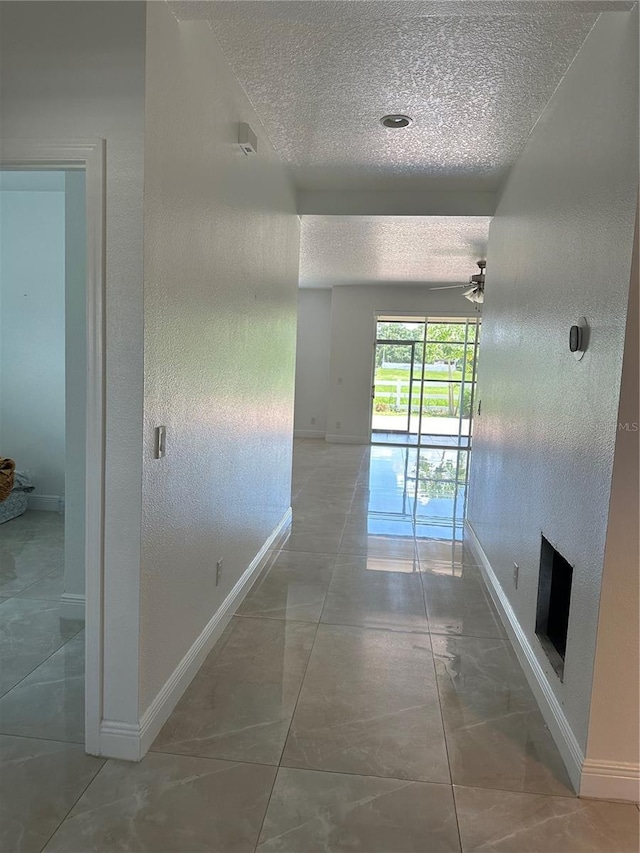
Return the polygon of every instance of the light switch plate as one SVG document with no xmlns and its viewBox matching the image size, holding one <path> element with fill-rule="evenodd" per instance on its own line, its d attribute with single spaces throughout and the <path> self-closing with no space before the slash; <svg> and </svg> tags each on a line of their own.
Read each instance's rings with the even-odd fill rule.
<svg viewBox="0 0 640 853">
<path fill-rule="evenodd" d="M 155 458 L 158 459 L 164 458 L 166 454 L 166 426 L 159 426 L 155 428 Z"/>
</svg>

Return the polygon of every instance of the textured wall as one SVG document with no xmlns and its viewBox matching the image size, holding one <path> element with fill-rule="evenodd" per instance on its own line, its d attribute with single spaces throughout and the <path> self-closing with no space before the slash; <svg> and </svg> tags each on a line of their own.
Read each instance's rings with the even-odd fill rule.
<svg viewBox="0 0 640 853">
<path fill-rule="evenodd" d="M 109 618 L 105 626 L 105 717 L 135 723 L 138 717 L 137 649 L 140 546 L 142 401 L 142 288 L 143 176 L 145 5 L 136 1 L 80 2 L 5 2 L 0 4 L 0 131 L 3 137 L 51 139 L 106 138 L 106 452 L 105 513 L 105 572 L 104 599 Z"/>
<path fill-rule="evenodd" d="M 638 293 L 640 272 L 638 237 L 638 223 L 636 219 L 636 234 L 625 344 L 617 434 L 600 606 L 587 755 L 587 759 L 639 765 L 640 761 L 640 721 L 639 710 L 640 682 L 639 577 L 638 564 L 639 546 L 638 521 L 640 514 L 638 487 L 640 465 L 639 442 L 640 431 L 639 402 L 640 376 L 638 331 L 639 303 Z"/>
<path fill-rule="evenodd" d="M 475 420 L 468 516 L 583 749 L 586 744 L 597 621 L 616 428 L 638 176 L 637 18 L 623 13 L 600 18 L 528 141 L 509 178 L 490 231 L 486 294 L 479 362 L 479 393 L 483 415 Z M 558 681 L 534 633 L 541 530 L 575 568 L 564 683 Z M 583 314 L 592 326 L 590 348 L 580 362 L 568 350 L 569 327 Z M 513 560 L 520 565 L 519 589 L 512 585 Z"/>
<path fill-rule="evenodd" d="M 290 488 L 299 231 L 292 189 L 249 103 L 205 22 L 177 23 L 165 3 L 149 3 L 147 18 L 147 116 L 145 146 L 145 378 L 141 608 L 141 712 L 148 706 L 290 506 Z M 259 153 L 247 158 L 236 146 L 238 121 L 249 121 L 259 136 Z M 167 426 L 167 457 L 161 461 L 153 458 L 153 429 L 159 423 Z M 221 585 L 215 587 L 215 565 L 218 558 L 225 560 Z"/>
<path fill-rule="evenodd" d="M 331 289 L 326 289 L 299 289 L 295 385 L 295 409 L 294 426 L 297 434 L 312 432 L 326 433 L 328 392 L 328 381 L 331 337 Z"/>
<path fill-rule="evenodd" d="M 1 190 L 0 196 L 0 454 L 15 459 L 19 469 L 30 471 L 38 495 L 61 496 L 65 490 L 65 211 L 64 177 L 61 173 L 61 190 L 41 192 L 28 189 L 30 183 L 38 182 L 38 175 L 23 174 L 22 191 Z"/>
<path fill-rule="evenodd" d="M 462 317 L 476 315 L 472 304 L 461 296 L 461 290 L 430 291 L 419 286 L 409 287 L 394 284 L 389 286 L 344 286 L 332 288 L 331 347 L 327 425 L 327 434 L 368 444 L 370 433 L 371 393 L 376 313 L 415 313 L 432 316 Z"/>
</svg>

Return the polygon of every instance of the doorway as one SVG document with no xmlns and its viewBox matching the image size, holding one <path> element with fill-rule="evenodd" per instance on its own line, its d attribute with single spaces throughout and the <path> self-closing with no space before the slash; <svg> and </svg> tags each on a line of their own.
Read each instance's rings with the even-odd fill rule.
<svg viewBox="0 0 640 853">
<path fill-rule="evenodd" d="M 86 223 L 84 170 L 38 169 L 0 169 L 0 400 L 0 454 L 16 463 L 12 493 L 0 503 L 0 595 L 7 596 L 0 601 L 0 733 L 68 742 L 84 742 L 85 510 L 85 475 Z"/>
<path fill-rule="evenodd" d="M 403 488 L 403 514 L 411 516 L 422 536 L 461 539 L 466 502 L 466 489 L 472 438 L 472 414 L 474 406 L 480 325 L 479 318 L 440 318 L 379 315 L 376 320 L 372 392 L 371 433 L 372 454 L 382 454 L 389 464 L 401 469 Z M 383 451 L 384 447 L 396 448 L 393 452 Z"/>
<path fill-rule="evenodd" d="M 1 149 L 0 180 L 3 252 L 0 283 L 2 291 L 2 411 L 0 417 L 0 455 L 15 459 L 17 472 L 12 503 L 0 527 L 0 657 L 7 660 L 0 689 L 0 731 L 4 733 L 85 744 L 87 752 L 99 754 L 102 705 L 102 585 L 104 462 L 104 355 L 103 351 L 104 187 L 104 141 L 3 140 Z"/>
</svg>

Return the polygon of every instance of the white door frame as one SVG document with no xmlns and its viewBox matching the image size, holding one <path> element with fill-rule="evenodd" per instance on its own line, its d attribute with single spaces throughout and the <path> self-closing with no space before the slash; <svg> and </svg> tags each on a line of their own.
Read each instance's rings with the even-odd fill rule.
<svg viewBox="0 0 640 853">
<path fill-rule="evenodd" d="M 86 186 L 86 355 L 87 361 L 86 384 L 86 447 L 85 558 L 85 648 L 86 655 L 85 694 L 85 751 L 96 755 L 100 754 L 100 728 L 103 710 L 103 623 L 102 600 L 104 539 L 105 355 L 104 313 L 105 297 L 105 139 L 44 140 L 40 139 L 0 139 L 0 168 L 39 169 L 84 169 Z"/>
</svg>

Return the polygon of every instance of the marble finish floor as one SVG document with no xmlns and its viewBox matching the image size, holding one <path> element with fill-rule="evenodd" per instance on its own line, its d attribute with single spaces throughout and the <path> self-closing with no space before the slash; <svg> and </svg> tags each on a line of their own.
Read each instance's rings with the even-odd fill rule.
<svg viewBox="0 0 640 853">
<path fill-rule="evenodd" d="M 448 527 L 414 524 L 405 448 L 339 446 L 303 439 L 294 446 L 293 523 L 287 539 L 269 554 L 261 573 L 143 761 L 137 764 L 91 758 L 82 751 L 82 633 L 54 635 L 48 608 L 54 602 L 55 566 L 44 556 L 45 574 L 25 572 L 25 587 L 12 576 L 9 597 L 0 603 L 13 625 L 10 642 L 25 636 L 16 613 L 40 603 L 39 664 L 25 653 L 10 671 L 0 705 L 1 815 L 0 850 L 69 853 L 125 851 L 235 853 L 432 853 L 485 851 L 498 853 L 637 853 L 639 812 L 634 805 L 581 801 L 575 794 L 467 546 Z M 25 597 L 24 589 L 34 589 L 42 598 Z"/>
</svg>

